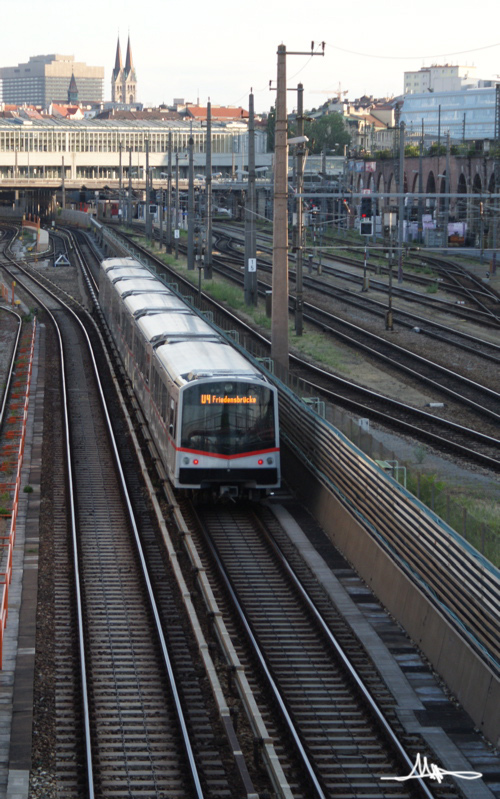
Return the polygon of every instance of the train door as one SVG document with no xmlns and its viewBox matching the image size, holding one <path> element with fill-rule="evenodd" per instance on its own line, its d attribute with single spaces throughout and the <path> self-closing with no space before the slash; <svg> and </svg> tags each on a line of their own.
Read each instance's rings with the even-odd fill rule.
<svg viewBox="0 0 500 799">
<path fill-rule="evenodd" d="M 168 418 L 168 433 L 169 445 L 168 450 L 169 454 L 168 459 L 168 469 L 174 479 L 175 477 L 177 469 L 176 458 L 177 451 L 176 444 L 177 420 L 176 405 L 175 399 L 171 396 L 169 397 Z"/>
</svg>

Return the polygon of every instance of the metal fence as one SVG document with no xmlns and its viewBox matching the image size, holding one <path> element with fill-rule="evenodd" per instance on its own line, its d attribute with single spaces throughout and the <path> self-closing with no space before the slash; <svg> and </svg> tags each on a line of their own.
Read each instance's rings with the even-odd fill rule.
<svg viewBox="0 0 500 799">
<path fill-rule="evenodd" d="M 392 450 L 386 446 L 376 432 L 371 432 L 366 420 L 356 418 L 339 407 L 324 402 L 313 396 L 309 387 L 298 378 L 280 374 L 280 379 L 313 410 L 341 432 L 360 449 L 448 524 L 460 535 L 496 566 L 500 566 L 500 531 L 490 527 L 450 494 L 450 489 L 435 471 L 424 466 L 425 456 L 425 448 L 415 447 L 416 456 L 421 458 L 422 463 L 411 463 L 399 454 L 395 446 Z"/>
</svg>

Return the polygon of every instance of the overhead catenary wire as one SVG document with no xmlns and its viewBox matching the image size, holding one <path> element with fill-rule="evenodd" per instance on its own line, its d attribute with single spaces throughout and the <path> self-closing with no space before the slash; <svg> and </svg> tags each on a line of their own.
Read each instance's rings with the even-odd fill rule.
<svg viewBox="0 0 500 799">
<path fill-rule="evenodd" d="M 381 59 L 386 60 L 417 60 L 439 58 L 468 54 L 496 47 L 500 47 L 500 43 L 492 44 L 460 51 L 445 53 L 425 55 L 400 55 L 396 56 L 392 55 L 367 53 L 356 51 L 330 44 L 326 41 L 325 46 L 346 53 L 360 57 Z"/>
</svg>

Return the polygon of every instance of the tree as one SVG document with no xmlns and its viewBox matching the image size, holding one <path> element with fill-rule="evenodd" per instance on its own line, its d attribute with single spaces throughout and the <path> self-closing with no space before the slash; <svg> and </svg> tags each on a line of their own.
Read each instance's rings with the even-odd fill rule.
<svg viewBox="0 0 500 799">
<path fill-rule="evenodd" d="M 275 106 L 271 106 L 267 119 L 267 152 L 274 152 L 275 137 L 276 111 Z"/>
<path fill-rule="evenodd" d="M 420 153 L 419 147 L 414 144 L 410 144 L 405 146 L 405 157 L 418 157 Z"/>
<path fill-rule="evenodd" d="M 433 143 L 428 150 L 428 156 L 439 156 L 446 155 L 446 146 L 442 144 Z"/>
<path fill-rule="evenodd" d="M 324 116 L 316 120 L 306 121 L 304 131 L 309 140 L 307 147 L 311 154 L 319 154 L 324 150 L 332 152 L 339 155 L 343 155 L 344 151 L 344 145 L 350 144 L 350 136 L 345 127 L 343 117 L 338 111 Z"/>
</svg>

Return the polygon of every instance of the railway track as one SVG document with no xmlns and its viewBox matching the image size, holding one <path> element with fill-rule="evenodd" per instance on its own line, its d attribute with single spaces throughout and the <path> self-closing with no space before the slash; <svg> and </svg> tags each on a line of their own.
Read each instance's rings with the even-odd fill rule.
<svg viewBox="0 0 500 799">
<path fill-rule="evenodd" d="M 487 285 L 458 265 L 437 257 L 419 253 L 418 258 L 407 261 L 408 270 L 404 272 L 405 282 L 421 287 L 420 292 L 393 282 L 390 290 L 393 296 L 436 310 L 442 310 L 453 316 L 458 316 L 479 324 L 500 326 L 499 296 Z M 353 283 L 362 287 L 364 280 L 362 260 L 347 257 L 336 253 L 334 257 L 323 254 L 321 260 L 321 272 L 342 282 Z M 241 258 L 242 233 L 236 228 L 219 226 L 215 230 L 215 235 L 219 235 L 218 246 L 236 258 Z M 391 271 L 390 267 L 378 265 L 374 267 L 367 260 L 367 274 L 369 275 L 371 288 L 384 293 L 389 293 L 388 277 Z M 259 269 L 270 270 L 270 261 L 272 253 L 272 238 L 259 232 L 259 250 L 260 258 Z M 304 285 L 325 284 L 318 278 L 314 279 L 307 272 L 318 270 L 318 262 L 313 261 L 304 268 L 303 281 Z M 453 301 L 432 297 L 422 292 L 435 290 L 436 288 L 457 298 Z M 415 271 L 430 266 L 435 274 L 429 277 L 419 274 Z M 294 281 L 293 255 L 290 259 L 290 276 Z M 350 269 L 344 269 L 338 264 L 344 264 Z M 381 280 L 382 274 L 387 279 Z"/>
<path fill-rule="evenodd" d="M 277 750 L 287 768 L 291 777 L 292 794 L 294 798 L 301 796 L 322 795 L 319 791 L 326 791 L 325 795 L 346 796 L 359 796 L 362 790 L 364 795 L 401 797 L 415 794 L 408 794 L 405 788 L 394 782 L 383 783 L 380 779 L 380 775 L 394 776 L 404 768 L 404 774 L 412 767 L 410 761 L 398 761 L 401 756 L 390 750 L 392 746 L 380 748 L 380 741 L 377 741 L 378 733 L 374 732 L 372 725 L 365 726 L 365 721 L 358 722 L 361 717 L 350 701 L 341 694 L 333 692 L 339 690 L 338 684 L 340 680 L 336 677 L 330 677 L 330 668 L 331 660 L 326 659 L 322 651 L 318 648 L 318 658 L 323 658 L 323 684 L 319 690 L 321 692 L 316 700 L 318 711 L 308 725 L 306 712 L 301 703 L 306 695 L 306 704 L 308 704 L 309 696 L 308 691 L 311 686 L 308 684 L 307 690 L 298 687 L 295 683 L 296 676 L 301 670 L 303 654 L 299 654 L 299 665 L 293 665 L 288 658 L 288 663 L 292 670 L 280 678 L 281 682 L 287 685 L 290 692 L 285 704 L 293 703 L 296 709 L 295 715 L 301 718 L 302 725 L 312 728 L 314 724 L 318 729 L 318 738 L 323 737 L 323 746 L 314 740 L 305 746 L 309 760 L 313 760 L 313 773 L 318 776 L 314 778 L 312 772 L 307 776 L 303 774 L 302 769 L 297 766 L 297 758 L 296 749 L 288 746 L 289 733 L 284 733 L 281 738 L 282 720 L 274 720 L 275 714 L 271 707 L 272 703 L 267 703 L 264 713 L 270 723 L 268 728 L 277 730 L 276 739 L 279 743 Z M 263 626 L 262 639 L 267 636 L 267 623 L 266 617 L 261 611 L 260 602 L 257 606 L 254 601 L 255 595 L 255 582 L 253 594 L 251 588 L 254 574 L 268 572 L 268 561 L 261 556 L 262 523 L 254 529 L 253 537 L 257 539 L 252 542 L 250 548 L 253 552 L 253 560 L 246 565 L 238 544 L 235 550 L 231 550 L 228 559 L 233 561 L 234 572 L 245 571 L 250 575 L 250 581 L 247 585 L 247 604 L 253 605 L 253 611 L 257 616 Z M 356 655 L 354 645 L 347 642 L 346 648 L 353 647 L 349 657 L 357 662 L 357 666 L 364 674 L 364 678 L 370 686 L 370 692 L 374 693 L 386 713 L 390 716 L 392 712 L 392 701 L 380 680 L 373 674 L 372 667 L 367 663 L 366 658 L 362 652 Z M 227 795 L 240 795 L 235 787 L 236 783 L 228 777 L 228 782 L 224 783 L 220 768 L 212 762 L 202 763 L 201 770 L 202 775 L 208 773 L 212 776 L 212 783 L 208 785 L 207 796 L 218 796 L 229 790 L 234 792 Z M 78 755 L 79 742 L 75 742 L 75 748 L 70 747 L 66 741 L 65 757 L 61 756 L 68 770 L 67 795 L 74 796 L 72 789 L 85 781 L 81 774 L 85 766 L 79 760 L 80 777 L 70 776 L 74 767 L 74 762 Z M 333 714 L 324 725 L 320 723 L 320 714 L 328 712 L 323 707 L 324 698 L 326 693 L 335 697 L 337 704 L 344 703 L 346 708 L 351 708 L 352 716 L 348 716 L 337 722 Z M 212 738 L 212 743 L 208 742 L 206 725 L 201 720 L 200 711 L 195 703 L 192 717 L 193 721 L 188 727 L 200 725 L 201 745 L 202 751 L 213 749 L 220 749 L 220 737 Z M 191 665 L 181 678 L 181 682 L 186 685 L 187 695 L 197 687 L 200 687 L 200 672 Z M 147 517 L 147 509 L 145 500 L 139 489 L 138 495 L 134 490 L 131 495 L 137 497 L 132 503 L 134 507 L 135 515 L 141 528 L 147 528 L 147 521 L 141 518 L 142 510 Z M 111 768 L 107 773 L 111 780 L 109 791 L 113 791 L 117 787 L 114 779 L 122 779 L 121 771 L 117 766 L 118 762 L 122 763 L 121 756 L 111 749 Z M 270 637 L 272 648 L 280 635 L 286 641 L 290 632 L 278 618 L 278 614 L 271 609 L 271 615 L 278 626 Z M 131 455 L 126 428 L 117 432 L 117 441 L 122 442 L 131 462 L 131 473 L 137 478 L 137 465 Z M 106 578 L 110 563 L 116 562 L 122 556 L 112 551 L 105 550 L 103 556 L 105 561 L 99 582 L 103 582 Z M 250 541 L 251 537 L 247 532 L 252 526 L 251 513 L 238 522 L 238 539 L 244 532 L 244 538 Z M 427 788 L 422 784 L 422 790 L 426 796 L 455 797 L 456 793 L 449 786 L 436 790 L 426 792 Z M 180 629 L 178 608 L 174 605 L 166 613 L 169 627 L 177 624 Z M 306 610 L 304 625 L 304 634 L 296 637 L 309 644 L 311 637 L 310 633 L 311 619 Z M 407 736 L 406 743 L 410 746 L 410 754 L 414 751 L 425 751 L 425 745 L 420 741 Z M 147 795 L 149 777 L 144 777 L 144 782 L 134 784 L 134 796 L 140 796 L 142 791 Z M 96 580 L 101 566 L 101 556 L 97 556 L 97 565 L 92 564 L 88 580 Z M 123 647 L 123 636 L 119 635 L 117 644 L 119 659 L 124 657 L 124 650 L 128 650 L 128 645 Z M 185 659 L 187 646 L 186 641 L 179 632 L 181 659 Z M 276 601 L 274 576 L 269 585 L 271 596 L 270 604 Z M 256 738 L 255 744 L 256 762 L 260 761 L 259 754 L 263 743 Z M 337 754 L 332 763 L 328 762 L 332 759 L 328 747 L 332 745 L 334 739 Z M 63 668 L 68 666 L 68 661 L 71 655 L 62 651 L 61 656 Z M 111 701 L 110 693 L 114 693 L 107 682 L 107 688 L 103 691 L 105 695 L 105 703 Z M 158 580 L 162 585 L 165 581 L 163 574 L 163 565 L 159 564 Z M 214 622 L 220 616 L 219 611 L 211 610 L 210 615 Z M 78 390 L 74 390 L 75 395 L 88 392 L 80 390 L 84 382 L 71 385 L 78 385 Z M 311 660 L 315 660 L 315 654 L 307 648 L 306 657 Z M 295 635 L 299 629 L 296 615 L 293 622 Z M 285 606 L 289 603 L 288 594 L 293 592 L 286 588 L 287 596 L 283 600 Z M 102 538 L 100 527 L 97 535 L 91 533 L 90 537 Z M 117 592 L 129 591 L 127 582 L 124 589 L 118 587 Z M 112 408 L 109 414 L 114 417 L 118 415 L 116 409 Z M 82 728 L 78 721 L 73 723 L 74 729 Z M 103 678 L 105 686 L 107 678 L 104 665 Z M 70 695 L 67 702 L 68 709 L 72 704 Z M 252 682 L 261 683 L 252 674 Z M 301 731 L 299 735 L 300 739 L 304 738 L 306 734 Z M 196 576 L 199 580 L 199 567 L 196 567 Z M 76 684 L 76 694 L 80 690 L 77 679 Z M 85 469 L 90 472 L 90 464 L 86 463 Z M 64 744 L 64 733 L 60 737 L 60 742 Z M 198 744 L 194 741 L 194 750 L 196 754 Z M 311 783 L 315 786 L 313 795 L 310 787 Z M 102 676 L 96 675 L 96 682 L 100 681 Z M 139 739 L 133 742 L 135 746 L 139 746 Z M 134 687 L 132 696 L 136 697 L 136 688 Z M 267 519 L 265 527 L 272 526 Z M 173 638 L 177 636 L 177 628 L 173 633 Z M 100 624 L 102 620 L 98 618 L 95 624 Z M 243 649 L 238 642 L 238 652 Z M 351 734 L 353 729 L 357 731 L 356 735 Z M 63 611 L 62 616 L 67 618 L 67 614 Z M 99 509 L 99 515 L 106 516 Z M 88 444 L 85 440 L 84 444 L 85 450 Z M 129 565 L 124 565 L 123 569 L 128 569 Z M 306 679 L 308 683 L 310 676 L 306 675 Z M 108 745 L 113 746 L 111 738 Z M 89 479 L 84 475 L 82 480 Z M 115 592 L 110 585 L 110 591 Z M 72 652 L 75 647 L 69 647 Z M 281 658 L 277 655 L 278 663 Z M 105 739 L 109 740 L 106 732 Z M 114 523 L 113 530 L 117 529 Z M 91 519 L 88 526 L 92 525 Z M 337 730 L 333 731 L 336 724 Z M 117 548 L 115 543 L 113 550 Z M 91 552 L 94 546 L 90 546 Z M 327 673 L 328 679 L 324 678 Z M 187 537 L 183 535 L 182 540 Z M 151 541 L 153 548 L 155 544 Z M 157 556 L 153 555 L 152 560 Z M 369 782 L 373 779 L 374 783 Z M 93 687 L 93 678 L 91 683 Z"/>
<path fill-rule="evenodd" d="M 362 647 L 318 586 L 296 556 L 295 563 L 308 587 L 304 589 L 288 564 L 290 553 L 284 556 L 273 537 L 273 532 L 279 537 L 280 527 L 266 509 L 257 516 L 250 509 L 198 508 L 197 512 L 204 539 L 200 545 L 217 564 L 219 574 L 236 615 L 241 661 L 259 663 L 268 701 L 279 710 L 279 729 L 286 755 L 302 765 L 302 784 L 307 796 L 374 797 L 438 796 L 439 792 L 430 791 L 424 783 L 410 787 L 382 778 L 394 776 L 407 768 L 414 751 L 425 745 L 417 736 L 404 738 L 394 713 L 393 701 Z M 246 655 L 240 648 L 243 636 L 247 641 Z M 316 611 L 316 603 L 322 610 L 321 614 Z M 308 591 L 315 593 L 313 602 Z"/>
<path fill-rule="evenodd" d="M 452 453 L 496 471 L 500 470 L 500 441 L 495 435 L 488 435 L 428 412 L 417 409 L 404 403 L 359 386 L 341 378 L 334 377 L 329 373 L 311 364 L 305 365 L 297 358 L 296 367 L 296 374 L 304 380 L 304 384 L 318 396 L 330 403 L 355 413 L 362 418 L 369 418 L 427 443 L 438 449 Z M 291 362 L 296 359 L 292 355 Z"/>
<path fill-rule="evenodd" d="M 355 330 L 359 340 L 366 335 L 364 346 L 373 357 L 378 357 L 374 342 L 379 341 L 381 349 L 388 348 L 385 353 L 379 353 L 389 369 L 396 354 L 409 360 L 400 365 L 418 386 L 425 379 L 432 396 L 450 403 L 449 418 L 438 416 L 437 409 L 422 410 L 390 398 L 332 374 L 298 357 L 291 357 L 292 373 L 303 381 L 303 388 L 358 415 L 374 418 L 388 428 L 403 430 L 416 439 L 474 461 L 490 469 L 500 470 L 499 450 L 500 444 L 496 434 L 500 399 L 497 392 L 465 379 L 436 364 L 429 364 L 411 353 L 341 319 L 338 325 L 350 333 L 340 332 L 346 342 L 351 343 L 351 332 Z M 246 347 L 261 358 L 269 355 L 269 342 L 220 304 L 204 295 L 201 308 L 214 312 L 217 324 L 224 329 L 239 330 Z M 137 246 L 137 251 L 151 259 L 158 273 L 167 275 L 170 270 L 143 249 Z M 192 294 L 193 286 L 177 274 L 176 279 L 185 293 Z M 330 315 L 314 306 L 314 311 L 322 314 L 320 326 L 324 332 Z M 231 278 L 241 284 L 242 278 L 240 270 L 231 270 Z M 427 370 L 427 376 L 422 378 L 420 371 Z M 455 387 L 450 386 L 452 378 L 457 380 Z M 305 305 L 308 315 L 310 308 Z M 172 280 L 173 271 L 168 279 Z"/>
<path fill-rule="evenodd" d="M 221 759 L 221 747 L 210 743 L 212 725 L 208 723 L 210 715 L 190 651 L 189 635 L 182 628 L 174 599 L 163 586 L 160 611 L 153 601 L 152 591 L 145 589 L 151 578 L 138 567 L 137 551 L 141 552 L 136 519 L 131 513 L 132 498 L 123 503 L 124 481 L 116 475 L 114 447 L 109 447 L 110 432 L 102 412 L 102 398 L 94 383 L 94 371 L 88 343 L 73 318 L 53 297 L 45 300 L 58 324 L 64 347 L 64 372 L 69 393 L 65 413 L 69 422 L 68 456 L 72 466 L 74 508 L 62 486 L 56 480 L 54 502 L 62 509 L 56 528 L 58 543 L 72 535 L 77 554 L 66 554 L 66 562 L 60 564 L 65 575 L 70 562 L 74 564 L 83 591 L 79 601 L 80 612 L 67 602 L 75 587 L 66 585 L 56 589 L 56 617 L 64 627 L 56 638 L 56 658 L 62 679 L 56 700 L 63 712 L 58 721 L 57 774 L 68 796 L 76 789 L 90 796 L 115 796 L 118 789 L 134 796 L 151 795 L 201 796 L 229 792 L 227 770 Z M 156 580 L 163 584 L 165 576 L 159 548 L 154 556 L 154 531 L 150 520 L 148 525 L 143 492 L 135 476 L 135 498 L 150 560 L 156 560 Z M 68 641 L 68 619 L 80 616 L 81 635 Z M 177 622 L 170 625 L 168 647 L 159 615 Z M 78 652 L 83 658 L 79 674 L 73 672 Z M 34 289 L 31 279 L 24 277 L 21 281 L 37 292 L 40 303 L 40 286 Z M 129 477 L 137 473 L 137 463 L 129 463 Z M 71 740 L 66 734 L 69 727 L 80 732 Z M 68 529 L 66 509 L 69 503 L 72 530 Z M 182 682 L 182 703 L 177 681 Z M 186 716 L 181 706 L 184 701 L 188 710 Z"/>
<path fill-rule="evenodd" d="M 400 308 L 393 308 L 393 319 L 398 327 L 411 329 L 421 337 L 456 346 L 462 350 L 470 352 L 474 357 L 479 357 L 494 364 L 500 364 L 500 345 L 491 340 L 472 335 L 465 332 Z M 365 295 L 347 290 L 332 289 L 322 281 L 313 280 L 308 280 L 308 285 L 324 294 L 352 307 L 358 311 L 366 312 L 380 319 L 384 319 L 387 312 L 387 305 Z"/>
<path fill-rule="evenodd" d="M 7 309 L 1 309 L 0 314 L 0 342 L 2 346 L 2 358 L 5 359 L 7 377 L 0 387 L 0 430 L 2 429 L 5 419 L 5 415 L 10 391 L 14 375 L 15 363 L 22 327 L 22 320 L 17 312 Z M 6 342 L 4 346 L 2 339 L 5 334 Z"/>
<path fill-rule="evenodd" d="M 304 303 L 305 319 L 311 323 L 322 328 L 323 332 L 332 333 L 348 343 L 354 342 L 371 355 L 380 354 L 384 360 L 383 351 L 385 347 L 390 351 L 389 362 L 393 364 L 402 357 L 418 364 L 418 370 L 410 369 L 416 378 L 424 380 L 429 379 L 429 369 L 433 371 L 429 384 L 451 396 L 453 392 L 452 385 L 455 380 L 467 388 L 459 395 L 466 399 L 465 395 L 477 391 L 484 397 L 490 395 L 485 401 L 488 405 L 491 398 L 490 391 L 482 386 L 472 387 L 471 382 L 443 367 L 389 342 L 365 329 L 310 303 Z M 418 316 L 395 310 L 395 316 L 408 328 L 463 351 L 467 351 L 475 358 L 484 360 L 495 364 L 500 363 L 500 347 L 495 341 L 483 340 Z M 339 297 L 338 289 L 316 278 L 305 278 L 304 284 L 318 291 L 325 297 L 345 301 L 357 309 L 363 309 L 382 317 L 386 312 L 387 308 L 365 296 L 342 292 Z M 242 281 L 241 274 L 232 272 L 231 278 L 238 282 Z M 292 297 L 290 303 L 290 310 L 294 311 L 295 305 Z M 496 407 L 492 418 L 496 421 Z M 440 373 L 442 378 L 437 377 L 435 373 Z M 367 341 L 372 342 L 366 346 Z M 346 336 L 343 331 L 348 331 Z"/>
<path fill-rule="evenodd" d="M 428 359 L 422 357 L 383 338 L 308 303 L 304 303 L 304 318 L 322 327 L 322 330 L 357 348 L 389 365 L 397 364 L 398 368 L 416 381 L 424 383 L 440 396 L 444 395 L 474 410 L 482 418 L 487 417 L 497 424 L 500 420 L 500 394 Z"/>
</svg>

